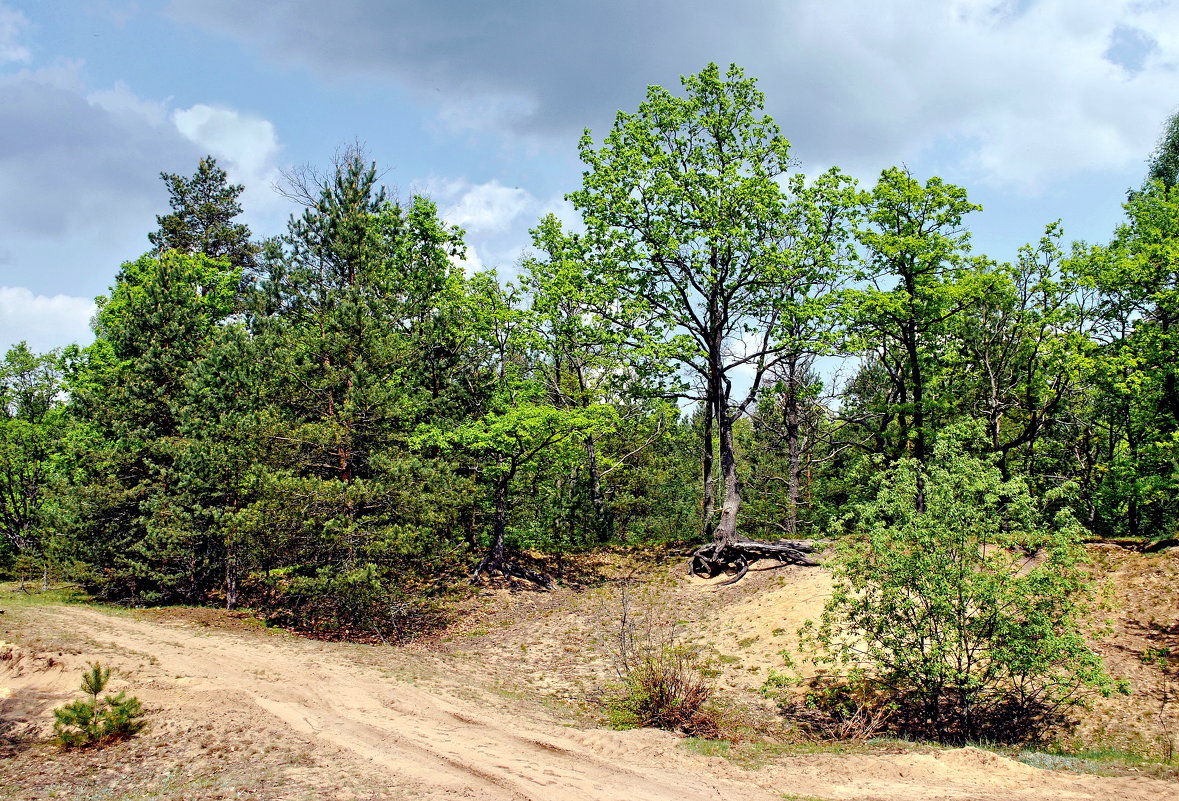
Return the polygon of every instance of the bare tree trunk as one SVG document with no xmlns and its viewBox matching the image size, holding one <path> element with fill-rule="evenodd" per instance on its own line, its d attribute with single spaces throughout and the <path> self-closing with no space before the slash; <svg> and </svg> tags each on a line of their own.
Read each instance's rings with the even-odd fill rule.
<svg viewBox="0 0 1179 801">
<path fill-rule="evenodd" d="M 718 393 L 709 399 L 717 426 L 720 451 L 721 471 L 725 494 L 719 522 L 715 529 L 711 542 L 698 548 L 692 555 L 690 572 L 709 579 L 723 572 L 736 573 L 721 585 L 734 584 L 745 576 L 751 564 L 760 559 L 775 559 L 782 565 L 789 564 L 812 566 L 818 564 L 809 556 L 814 550 L 811 544 L 793 540 L 786 540 L 770 543 L 741 539 L 737 532 L 737 521 L 742 501 L 741 488 L 737 467 L 733 429 L 736 417 L 729 411 L 726 396 Z M 801 470 L 795 470 L 796 477 Z"/>
<path fill-rule="evenodd" d="M 232 611 L 237 607 L 238 587 L 238 544 L 235 536 L 231 536 L 227 546 L 225 578 L 226 609 Z"/>
<path fill-rule="evenodd" d="M 702 534 L 704 539 L 712 539 L 714 531 L 714 520 L 713 507 L 715 502 L 714 455 L 713 429 L 714 425 L 714 407 L 710 389 L 705 404 L 704 412 L 702 460 L 701 464 L 703 484 L 702 503 Z"/>
<path fill-rule="evenodd" d="M 498 478 L 494 492 L 493 539 L 485 563 L 490 567 L 498 567 L 503 564 L 505 551 L 506 517 L 506 507 L 509 483 L 514 469 Z"/>
<path fill-rule="evenodd" d="M 787 507 L 785 519 L 783 523 L 787 538 L 792 539 L 796 537 L 800 494 L 801 454 L 799 401 L 801 378 L 797 359 L 791 357 L 788 361 L 787 372 L 787 387 L 783 407 L 784 426 L 787 440 L 788 467 L 787 484 Z"/>
<path fill-rule="evenodd" d="M 731 545 L 737 540 L 737 519 L 741 504 L 741 490 L 737 470 L 737 465 L 733 435 L 733 420 L 728 408 L 717 409 L 718 436 L 720 448 L 721 473 L 725 493 L 719 521 L 713 535 L 713 541 L 719 547 Z"/>
<path fill-rule="evenodd" d="M 744 577 L 753 563 L 761 559 L 775 559 L 781 564 L 817 565 L 807 554 L 814 552 L 811 545 L 793 539 L 769 543 L 743 539 L 738 534 L 738 520 L 742 503 L 742 489 L 738 469 L 734 433 L 734 426 L 745 406 L 734 410 L 729 403 L 731 385 L 725 374 L 720 357 L 723 351 L 717 339 L 710 357 L 708 385 L 705 400 L 705 501 L 712 500 L 712 441 L 709 435 L 715 425 L 719 445 L 720 473 L 724 494 L 718 522 L 712 532 L 712 541 L 696 549 L 692 556 L 690 571 L 695 575 L 711 578 L 723 572 L 733 574 L 720 585 L 734 584 Z M 791 498 L 793 516 L 797 513 L 801 467 L 800 417 L 796 412 L 792 469 L 794 485 Z M 799 393 L 794 386 L 795 403 Z"/>
<path fill-rule="evenodd" d="M 591 503 L 593 508 L 594 522 L 598 543 L 603 544 L 609 542 L 613 533 L 605 506 L 602 490 L 600 473 L 596 456 L 596 447 L 592 436 L 588 436 L 585 441 L 587 460 L 587 465 L 590 475 L 590 481 Z"/>
<path fill-rule="evenodd" d="M 527 568 L 517 562 L 508 561 L 505 543 L 507 512 L 507 501 L 510 484 L 519 466 L 515 458 L 508 460 L 508 469 L 497 478 L 494 490 L 494 513 L 492 542 L 487 553 L 473 574 L 472 580 L 477 582 L 483 574 L 497 575 L 507 578 L 518 578 L 527 580 L 549 589 L 553 586 L 551 580 L 547 575 Z M 498 464 L 502 467 L 505 460 L 501 459 Z"/>
<path fill-rule="evenodd" d="M 787 495 L 787 512 L 784 525 L 787 538 L 792 539 L 796 536 L 799 513 L 800 495 L 801 451 L 799 439 L 799 428 L 797 398 L 792 398 L 789 402 L 787 417 L 788 458 Z"/>
</svg>

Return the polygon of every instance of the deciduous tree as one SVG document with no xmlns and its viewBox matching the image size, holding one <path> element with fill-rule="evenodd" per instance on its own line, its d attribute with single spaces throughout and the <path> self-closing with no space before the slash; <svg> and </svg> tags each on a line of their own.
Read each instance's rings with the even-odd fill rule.
<svg viewBox="0 0 1179 801">
<path fill-rule="evenodd" d="M 584 218 L 595 253 L 589 280 L 610 287 L 631 341 L 685 369 L 696 392 L 684 391 L 704 406 L 706 418 L 715 423 L 724 494 L 712 544 L 698 554 L 698 565 L 709 573 L 745 560 L 737 544 L 742 491 L 733 434 L 734 423 L 748 411 L 766 374 L 814 335 L 809 320 L 823 309 L 814 288 L 826 286 L 842 259 L 848 218 L 856 197 L 847 178 L 833 170 L 810 182 L 791 171 L 789 144 L 773 121 L 762 113 L 764 97 L 735 65 L 723 76 L 715 64 L 683 80 L 684 98 L 653 86 L 635 114 L 621 113 L 599 149 L 587 131 L 579 148 L 587 167 L 582 188 L 569 196 Z"/>
<path fill-rule="evenodd" d="M 50 484 L 59 467 L 54 463 L 60 451 L 60 441 L 64 424 L 63 399 L 63 380 L 56 353 L 35 354 L 22 342 L 9 349 L 0 365 L 0 533 L 4 538 L 0 543 L 0 553 L 32 554 L 38 551 L 45 531 L 46 513 L 51 501 Z"/>
</svg>

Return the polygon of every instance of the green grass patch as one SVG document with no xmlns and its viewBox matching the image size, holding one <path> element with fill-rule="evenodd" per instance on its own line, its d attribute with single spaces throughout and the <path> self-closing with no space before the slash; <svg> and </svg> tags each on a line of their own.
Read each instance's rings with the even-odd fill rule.
<svg viewBox="0 0 1179 801">
<path fill-rule="evenodd" d="M 687 737 L 681 743 L 682 747 L 692 752 L 703 756 L 730 759 L 733 744 L 728 741 L 696 737 Z"/>
<path fill-rule="evenodd" d="M 1074 773 L 1086 773 L 1100 775 L 1124 775 L 1129 771 L 1138 774 L 1146 773 L 1167 775 L 1173 778 L 1179 778 L 1179 766 L 1142 753 L 1119 749 L 1094 749 L 1074 753 L 1044 752 L 1026 750 L 1010 755 L 1017 760 L 1036 767 Z"/>
<path fill-rule="evenodd" d="M 830 755 L 885 753 L 893 754 L 927 749 L 931 746 L 888 738 L 881 738 L 859 743 L 809 740 L 791 741 L 780 741 L 761 736 L 751 731 L 742 731 L 739 739 L 731 740 L 688 737 L 681 741 L 681 747 L 703 756 L 719 757 L 747 770 L 757 770 L 781 757 L 821 754 Z"/>
<path fill-rule="evenodd" d="M 0 582 L 0 608 L 23 608 L 50 605 L 81 605 L 94 603 L 93 598 L 78 587 L 70 586 L 50 589 L 44 592 L 27 583 L 23 587 L 19 581 Z"/>
</svg>

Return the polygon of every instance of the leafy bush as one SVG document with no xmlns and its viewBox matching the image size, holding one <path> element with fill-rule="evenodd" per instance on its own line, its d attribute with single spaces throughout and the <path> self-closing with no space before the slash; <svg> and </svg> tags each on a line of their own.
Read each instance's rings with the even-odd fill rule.
<svg viewBox="0 0 1179 801">
<path fill-rule="evenodd" d="M 608 717 L 612 726 L 623 729 L 648 727 L 681 732 L 697 737 L 714 738 L 720 733 L 717 719 L 709 704 L 712 697 L 712 686 L 698 670 L 694 651 L 678 641 L 674 624 L 649 617 L 637 620 L 631 612 L 628 593 L 624 587 L 615 658 L 615 667 L 622 685 L 621 691 L 607 702 Z"/>
<path fill-rule="evenodd" d="M 415 632 L 429 628 L 441 619 L 441 612 L 425 598 L 405 589 L 389 571 L 370 563 L 352 569 L 321 567 L 312 575 L 299 575 L 292 569 L 273 572 L 269 580 L 270 595 L 267 615 L 271 622 L 321 636 L 354 640 L 401 641 L 409 639 Z"/>
<path fill-rule="evenodd" d="M 1087 646 L 1078 627 L 1088 586 L 1080 569 L 1079 526 L 1067 511 L 1058 512 L 1051 526 L 1043 525 L 1026 486 L 1019 479 L 1004 481 L 991 462 L 967 454 L 958 438 L 946 436 L 928 466 L 904 459 L 883 473 L 874 499 L 855 508 L 841 523 L 850 534 L 841 540 L 833 567 L 837 584 L 818 624 L 804 627 L 803 638 L 818 664 L 832 669 L 810 681 L 809 705 L 839 719 L 888 710 L 887 728 L 903 735 L 953 742 L 979 740 L 1019 741 L 1039 737 L 1070 706 L 1083 702 L 1087 690 L 1108 693 L 1114 688 L 1099 659 Z"/>
<path fill-rule="evenodd" d="M 103 668 L 97 661 L 83 674 L 81 689 L 90 696 L 89 700 L 77 700 L 54 710 L 55 721 L 54 730 L 59 743 L 70 748 L 94 744 L 105 740 L 126 738 L 138 732 L 145 725 L 141 719 L 143 712 L 140 701 L 133 697 L 127 698 L 123 692 L 98 698 L 109 682 L 110 668 Z"/>
<path fill-rule="evenodd" d="M 695 736 L 711 738 L 717 736 L 718 727 L 714 717 L 707 708 L 712 695 L 712 688 L 691 663 L 689 655 L 680 647 L 671 647 L 652 651 L 643 657 L 623 679 L 624 692 L 609 703 L 610 724 L 617 728 L 631 728 L 648 727 L 682 732 Z"/>
</svg>

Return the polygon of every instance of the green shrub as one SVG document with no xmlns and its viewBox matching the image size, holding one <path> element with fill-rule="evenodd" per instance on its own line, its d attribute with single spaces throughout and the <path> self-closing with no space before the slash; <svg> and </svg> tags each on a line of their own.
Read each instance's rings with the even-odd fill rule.
<svg viewBox="0 0 1179 801">
<path fill-rule="evenodd" d="M 712 688 L 691 663 L 690 657 L 682 648 L 672 647 L 650 653 L 635 665 L 623 679 L 623 692 L 608 703 L 608 715 L 611 725 L 617 728 L 632 728 L 649 727 L 681 732 L 698 737 L 717 737 L 718 725 L 708 707 L 712 694 Z"/>
<path fill-rule="evenodd" d="M 713 685 L 698 670 L 695 651 L 678 641 L 675 624 L 648 616 L 637 620 L 631 612 L 628 594 L 624 587 L 616 648 L 614 653 L 615 667 L 621 682 L 621 690 L 607 701 L 607 714 L 611 726 L 622 729 L 647 727 L 682 732 L 696 737 L 715 738 L 720 733 L 717 718 L 710 706 Z"/>
<path fill-rule="evenodd" d="M 814 738 L 856 741 L 866 741 L 887 730 L 897 706 L 882 689 L 866 680 L 862 672 L 852 671 L 849 675 L 829 676 L 824 674 L 806 679 L 802 678 L 787 651 L 781 651 L 788 668 L 787 674 L 772 670 L 761 688 L 762 695 L 776 701 L 782 713 L 792 721 L 802 733 Z"/>
<path fill-rule="evenodd" d="M 353 568 L 320 567 L 308 576 L 295 568 L 273 571 L 267 581 L 269 588 L 267 616 L 270 622 L 316 635 L 331 638 L 401 642 L 410 639 L 415 633 L 436 626 L 442 618 L 442 610 L 422 593 L 404 587 L 409 580 L 389 569 L 367 563 Z"/>
<path fill-rule="evenodd" d="M 106 740 L 127 738 L 137 732 L 145 725 L 141 719 L 143 712 L 140 701 L 133 697 L 127 698 L 123 692 L 98 698 L 110 680 L 110 668 L 103 668 L 97 661 L 83 674 L 81 689 L 90 696 L 89 700 L 76 700 L 54 710 L 55 721 L 54 730 L 59 743 L 68 747 L 79 747 L 93 744 Z"/>
<path fill-rule="evenodd" d="M 1099 659 L 1087 646 L 1078 626 L 1089 588 L 1080 569 L 1079 526 L 1068 512 L 1059 512 L 1051 525 L 1043 525 L 1025 484 L 1017 479 L 1004 482 L 993 463 L 966 453 L 961 443 L 946 435 L 929 465 L 905 459 L 882 473 L 874 500 L 860 505 L 841 523 L 846 531 L 832 566 L 837 584 L 818 625 L 808 624 L 802 634 L 817 663 L 831 670 L 810 681 L 809 706 L 839 719 L 888 712 L 887 728 L 902 735 L 955 743 L 985 739 L 1011 742 L 1036 738 L 1093 690 L 1107 694 L 1114 688 Z"/>
</svg>

